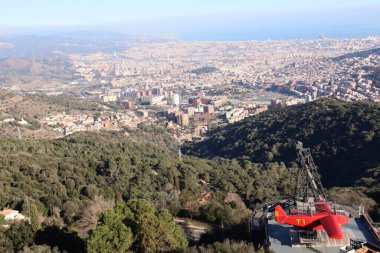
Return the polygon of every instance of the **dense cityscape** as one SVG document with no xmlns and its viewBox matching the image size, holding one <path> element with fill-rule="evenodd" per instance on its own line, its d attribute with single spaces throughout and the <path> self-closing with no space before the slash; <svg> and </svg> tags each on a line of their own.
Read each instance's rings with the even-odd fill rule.
<svg viewBox="0 0 380 253">
<path fill-rule="evenodd" d="M 380 86 L 375 74 L 380 61 L 380 56 L 376 53 L 358 57 L 338 58 L 353 52 L 369 50 L 380 46 L 380 37 L 373 37 L 354 39 L 334 39 L 322 37 L 315 40 L 254 41 L 234 42 L 191 42 L 179 41 L 155 43 L 139 43 L 122 52 L 87 54 L 66 54 L 69 63 L 66 69 L 72 74 L 65 80 L 60 80 L 58 85 L 35 90 L 23 88 L 27 85 L 14 85 L 14 79 L 9 84 L 7 77 L 2 80 L 2 88 L 25 93 L 33 93 L 40 92 L 55 96 L 60 95 L 81 97 L 89 100 L 118 106 L 118 111 L 97 116 L 92 114 L 73 115 L 64 113 L 48 115 L 38 119 L 39 123 L 53 127 L 59 136 L 65 135 L 78 131 L 98 131 L 102 129 L 119 130 L 123 127 L 135 127 L 142 122 L 161 125 L 168 129 L 181 141 L 200 139 L 211 128 L 239 121 L 245 118 L 274 108 L 308 102 L 321 98 L 333 96 L 345 101 L 366 100 L 380 101 Z M 3 123 L 13 122 L 12 115 L 3 119 Z"/>
<path fill-rule="evenodd" d="M 162 1 L 86 0 L 49 1 L 43 0 L 15 0 L 2 2 L 0 31 L 0 253 L 311 253 L 380 253 L 380 4 L 378 0 L 311 1 L 291 0 L 254 1 L 250 0 L 166 0 Z"/>
</svg>

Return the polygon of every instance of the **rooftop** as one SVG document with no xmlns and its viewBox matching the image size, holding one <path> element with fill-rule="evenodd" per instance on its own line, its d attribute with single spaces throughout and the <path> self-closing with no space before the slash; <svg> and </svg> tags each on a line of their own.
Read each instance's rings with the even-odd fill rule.
<svg viewBox="0 0 380 253">
<path fill-rule="evenodd" d="M 19 213 L 18 212 L 17 210 L 7 209 L 3 209 L 5 210 L 0 211 L 0 215 L 4 215 L 5 216 L 15 212 Z"/>
<path fill-rule="evenodd" d="M 268 225 L 270 240 L 272 248 L 275 252 L 288 253 L 301 253 L 306 252 L 310 253 L 311 251 L 305 247 L 292 247 L 291 240 L 291 234 L 294 234 L 295 227 L 285 224 L 280 224 L 273 220 L 269 220 Z M 345 238 L 343 242 L 339 243 L 337 240 L 325 239 L 326 244 L 331 246 L 326 246 L 326 252 L 321 245 L 313 247 L 321 252 L 332 253 L 338 253 L 341 246 L 337 244 L 345 244 L 351 239 L 360 239 L 372 243 L 376 244 L 375 238 L 370 233 L 366 225 L 363 220 L 359 218 L 349 220 L 351 221 L 341 228 L 345 236 L 350 238 Z M 323 238 L 327 238 L 322 234 Z"/>
</svg>

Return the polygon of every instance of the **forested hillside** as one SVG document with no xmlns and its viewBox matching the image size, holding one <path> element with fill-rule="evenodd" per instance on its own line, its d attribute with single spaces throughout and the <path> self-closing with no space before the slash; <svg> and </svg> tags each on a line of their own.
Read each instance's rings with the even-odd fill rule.
<svg viewBox="0 0 380 253">
<path fill-rule="evenodd" d="M 363 58 L 367 57 L 372 54 L 376 54 L 379 55 L 380 53 L 380 48 L 376 48 L 374 49 L 373 49 L 361 51 L 356 52 L 352 53 L 345 54 L 341 56 L 333 58 L 333 59 L 338 61 L 343 60 L 349 58 L 359 57 L 363 57 Z"/>
<path fill-rule="evenodd" d="M 173 216 L 190 218 L 208 223 L 216 232 L 208 235 L 201 242 L 230 239 L 221 244 L 217 243 L 206 247 L 197 246 L 189 251 L 206 252 L 213 247 L 226 249 L 234 247 L 242 249 L 250 247 L 247 243 L 233 241 L 246 239 L 245 227 L 251 211 L 247 208 L 257 199 L 272 202 L 293 194 L 296 176 L 294 143 L 299 140 L 312 149 L 317 164 L 321 168 L 322 178 L 333 197 L 343 204 L 365 204 L 371 208 L 375 202 L 367 199 L 363 193 L 379 202 L 379 138 L 379 104 L 367 102 L 346 103 L 332 99 L 326 99 L 303 105 L 285 108 L 277 111 L 264 113 L 223 129 L 215 130 L 207 141 L 185 147 L 187 153 L 213 158 L 209 159 L 186 155 L 179 157 L 177 144 L 164 129 L 143 125 L 134 130 L 129 129 L 119 132 L 77 133 L 61 139 L 47 140 L 19 140 L 8 138 L 0 138 L 0 208 L 14 208 L 30 218 L 30 223 L 24 222 L 14 224 L 5 230 L 1 225 L 7 222 L 0 218 L 0 252 L 96 252 L 101 249 L 105 252 L 164 252 L 183 251 L 187 244 L 181 231 L 174 223 Z M 208 193 L 212 198 L 201 204 L 200 200 Z M 375 208 L 373 214 L 380 210 Z"/>
<path fill-rule="evenodd" d="M 311 147 L 316 163 L 319 167 L 323 182 L 327 187 L 336 186 L 361 186 L 365 193 L 380 203 L 380 104 L 372 102 L 345 102 L 334 99 L 322 99 L 308 104 L 293 106 L 264 113 L 246 119 L 241 122 L 222 128 L 216 129 L 210 133 L 210 138 L 202 142 L 188 145 L 184 148 L 186 153 L 203 157 L 222 157 L 232 159 L 240 159 L 259 163 L 284 161 L 288 166 L 296 160 L 295 145 L 297 141 L 302 141 L 305 147 Z"/>
<path fill-rule="evenodd" d="M 101 213 L 113 207 L 115 197 L 121 201 L 136 199 L 148 201 L 161 212 L 167 209 L 173 215 L 193 218 L 218 225 L 223 221 L 223 226 L 227 230 L 232 226 L 243 223 L 249 212 L 242 203 L 226 200 L 227 193 L 238 193 L 247 204 L 257 198 L 275 200 L 281 196 L 290 194 L 293 187 L 293 171 L 288 169 L 281 163 L 254 164 L 248 161 L 240 162 L 236 160 L 219 159 L 209 160 L 186 156 L 179 160 L 177 147 L 173 139 L 162 129 L 141 125 L 139 129 L 126 132 L 80 133 L 56 140 L 28 140 L 0 139 L 0 178 L 0 198 L 1 208 L 9 207 L 19 210 L 33 220 L 32 225 L 33 229 L 27 224 L 7 230 L 0 238 L 0 249 L 4 249 L 17 251 L 24 247 L 32 247 L 33 244 L 55 247 L 62 251 L 75 252 L 72 247 L 78 247 L 84 251 L 86 247 L 97 248 L 94 244 L 97 240 L 90 236 L 95 228 Z M 132 231 L 133 238 L 129 241 L 131 249 L 145 247 L 138 243 L 139 232 Z M 197 203 L 207 192 L 213 192 L 213 198 L 203 206 Z M 100 220 L 105 229 L 112 230 L 109 226 L 119 226 L 123 227 L 123 223 L 109 223 L 105 217 Z M 23 231 L 20 236 L 27 236 L 30 240 L 13 240 L 15 230 Z M 172 242 L 174 248 L 183 244 L 182 239 L 178 243 Z M 128 222 L 121 218 L 126 226 L 136 226 Z M 161 238 L 163 243 L 173 235 Z M 70 240 L 73 246 L 69 246 L 64 240 Z M 152 252 L 147 249 L 137 252 Z M 156 218 L 162 217 L 157 213 Z"/>
</svg>

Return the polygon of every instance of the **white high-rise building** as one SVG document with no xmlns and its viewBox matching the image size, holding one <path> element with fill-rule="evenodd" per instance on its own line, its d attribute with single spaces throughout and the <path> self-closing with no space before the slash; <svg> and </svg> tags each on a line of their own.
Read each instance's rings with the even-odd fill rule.
<svg viewBox="0 0 380 253">
<path fill-rule="evenodd" d="M 180 98 L 179 94 L 174 94 L 172 97 L 172 105 L 176 105 L 176 106 L 180 105 Z"/>
</svg>

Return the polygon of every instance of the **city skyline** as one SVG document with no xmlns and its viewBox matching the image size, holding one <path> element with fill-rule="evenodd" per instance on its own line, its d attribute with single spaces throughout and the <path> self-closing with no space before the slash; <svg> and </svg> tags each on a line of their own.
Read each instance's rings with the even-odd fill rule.
<svg viewBox="0 0 380 253">
<path fill-rule="evenodd" d="M 356 1 L 335 1 L 331 3 L 325 0 L 314 3 L 305 3 L 299 0 L 283 1 L 274 0 L 270 1 L 254 1 L 240 0 L 236 2 L 211 0 L 207 1 L 192 0 L 178 2 L 171 0 L 157 2 L 149 0 L 135 2 L 115 0 L 111 1 L 91 1 L 87 0 L 73 1 L 56 1 L 52 3 L 46 0 L 26 1 L 18 0 L 13 2 L 7 1 L 3 4 L 4 12 L 0 21 L 0 35 L 47 34 L 81 31 L 109 31 L 140 35 L 145 34 L 173 34 L 184 40 L 237 40 L 262 39 L 315 38 L 321 33 L 334 37 L 356 37 L 372 35 L 379 35 L 380 25 L 380 18 L 377 14 L 380 10 L 380 3 L 374 0 Z"/>
</svg>

